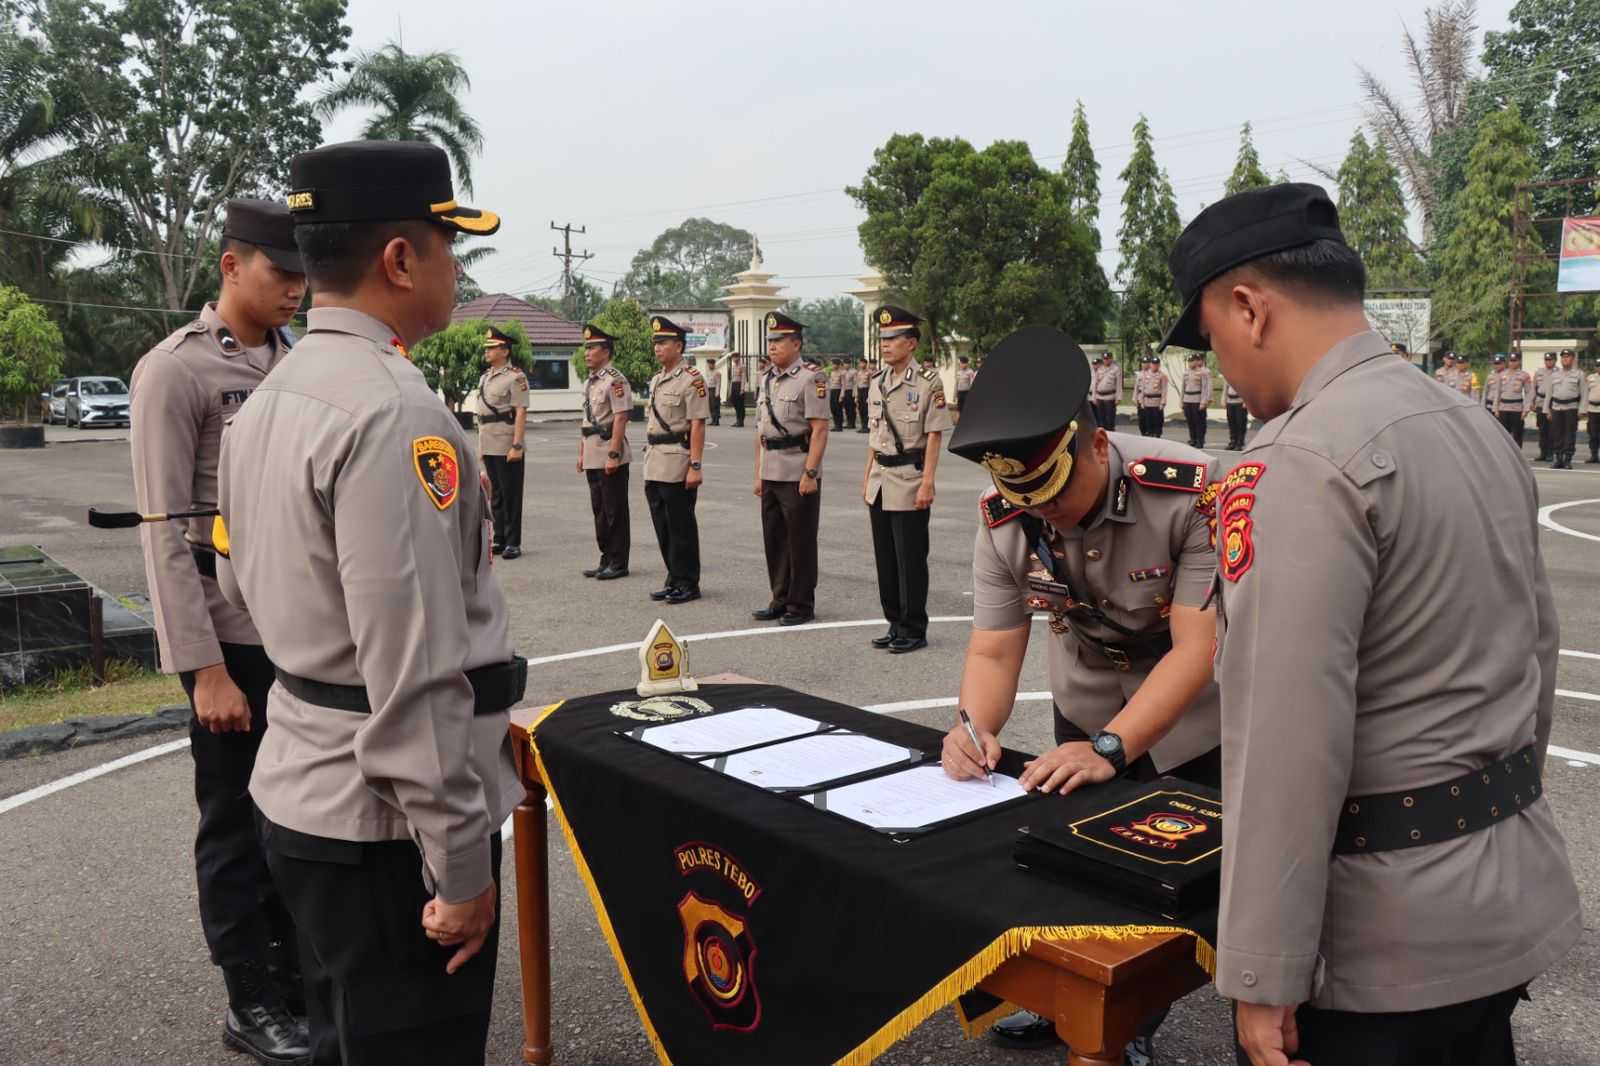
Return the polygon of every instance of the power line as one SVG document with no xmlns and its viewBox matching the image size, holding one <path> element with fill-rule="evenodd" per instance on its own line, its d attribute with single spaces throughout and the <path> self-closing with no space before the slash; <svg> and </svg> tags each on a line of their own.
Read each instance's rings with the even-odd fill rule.
<svg viewBox="0 0 1600 1066">
<path fill-rule="evenodd" d="M 563 262 L 563 307 L 569 318 L 573 317 L 575 305 L 575 296 L 573 282 L 572 265 L 574 258 L 581 262 L 593 258 L 593 253 L 587 250 L 580 254 L 572 253 L 571 238 L 574 228 L 571 223 L 559 227 L 551 220 L 550 229 L 564 234 L 564 251 L 553 249 L 552 254 Z M 578 227 L 577 232 L 586 234 L 586 227 Z"/>
</svg>

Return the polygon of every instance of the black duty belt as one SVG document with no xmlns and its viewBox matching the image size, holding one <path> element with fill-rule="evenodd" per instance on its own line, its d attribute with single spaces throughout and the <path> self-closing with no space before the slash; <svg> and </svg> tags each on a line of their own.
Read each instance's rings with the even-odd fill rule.
<svg viewBox="0 0 1600 1066">
<path fill-rule="evenodd" d="M 602 428 L 591 425 L 585 425 L 581 427 L 581 434 L 583 437 L 600 436 L 609 436 L 611 431 L 609 427 Z"/>
<path fill-rule="evenodd" d="M 1542 793 L 1535 748 L 1531 745 L 1484 768 L 1441 783 L 1400 792 L 1352 797 L 1346 799 L 1334 841 L 1333 854 L 1358 854 L 1396 850 L 1432 844 L 1483 830 L 1520 812 L 1537 801 Z"/>
<path fill-rule="evenodd" d="M 216 554 L 212 551 L 198 548 L 191 548 L 191 553 L 194 559 L 197 570 L 201 575 L 215 580 L 217 576 Z"/>
<path fill-rule="evenodd" d="M 1129 672 L 1137 665 L 1155 662 L 1165 655 L 1173 646 L 1170 630 L 1144 634 L 1119 641 L 1104 641 L 1086 634 L 1075 628 L 1074 633 L 1079 641 L 1098 651 L 1121 672 Z"/>
<path fill-rule="evenodd" d="M 476 715 L 496 714 L 514 705 L 521 700 L 525 692 L 527 676 L 527 659 L 516 655 L 510 662 L 492 664 L 467 671 L 466 676 L 473 689 Z M 325 683 L 291 674 L 281 669 L 276 670 L 277 680 L 298 699 L 308 704 L 358 713 L 372 713 L 365 687 Z"/>
<path fill-rule="evenodd" d="M 647 434 L 647 443 L 652 445 L 671 444 L 681 444 L 685 446 L 689 446 L 689 434 L 685 432 L 674 432 L 672 433 L 663 433 Z"/>
<path fill-rule="evenodd" d="M 925 458 L 925 448 L 909 449 L 899 454 L 874 452 L 876 461 L 881 466 L 887 468 L 914 465 L 919 470 L 923 469 Z"/>
<path fill-rule="evenodd" d="M 486 415 L 480 415 L 478 421 L 482 424 L 505 423 L 509 424 L 515 422 L 515 414 L 513 408 L 503 410 L 496 410 Z"/>
<path fill-rule="evenodd" d="M 792 448 L 809 446 L 809 433 L 808 433 L 763 438 L 763 443 L 768 450 L 782 450 Z"/>
<path fill-rule="evenodd" d="M 1577 410 L 1582 402 L 1578 399 L 1564 400 L 1551 398 L 1550 403 L 1552 410 Z"/>
</svg>

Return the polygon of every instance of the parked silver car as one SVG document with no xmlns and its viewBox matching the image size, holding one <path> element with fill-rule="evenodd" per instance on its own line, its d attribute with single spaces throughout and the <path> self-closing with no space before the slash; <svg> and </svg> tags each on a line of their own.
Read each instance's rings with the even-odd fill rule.
<svg viewBox="0 0 1600 1066">
<path fill-rule="evenodd" d="M 112 425 L 130 426 L 130 399 L 127 386 L 120 378 L 95 376 L 63 379 L 54 383 L 50 392 L 47 419 L 52 424 L 59 422 L 78 427 Z"/>
</svg>

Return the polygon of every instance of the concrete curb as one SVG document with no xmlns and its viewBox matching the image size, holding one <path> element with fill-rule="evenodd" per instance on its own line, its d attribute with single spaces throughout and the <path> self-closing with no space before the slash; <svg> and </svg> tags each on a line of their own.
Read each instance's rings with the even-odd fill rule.
<svg viewBox="0 0 1600 1066">
<path fill-rule="evenodd" d="M 190 707 L 186 704 L 165 706 L 148 715 L 139 714 L 113 715 L 70 720 L 59 723 L 24 728 L 0 734 L 0 761 L 27 756 L 55 753 L 78 747 L 141 736 L 187 727 L 191 716 Z"/>
</svg>

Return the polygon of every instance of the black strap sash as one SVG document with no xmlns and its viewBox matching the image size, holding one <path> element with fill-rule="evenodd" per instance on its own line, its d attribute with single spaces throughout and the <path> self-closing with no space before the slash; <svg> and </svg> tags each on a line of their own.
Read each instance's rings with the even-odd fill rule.
<svg viewBox="0 0 1600 1066">
<path fill-rule="evenodd" d="M 1051 550 L 1044 521 L 1025 513 L 1021 519 L 1025 535 L 1032 546 L 1032 554 L 1039 566 L 1046 570 L 1066 601 L 1066 607 L 1056 614 L 1075 623 L 1066 629 L 1079 641 L 1101 654 L 1115 665 L 1119 671 L 1128 672 L 1134 664 L 1158 659 L 1172 648 L 1171 630 L 1143 632 L 1130 628 L 1113 619 L 1093 603 L 1078 600 L 1071 587 L 1067 569 Z M 1105 641 L 1083 632 L 1082 627 L 1087 624 L 1105 627 L 1126 638 L 1119 641 Z"/>
</svg>

